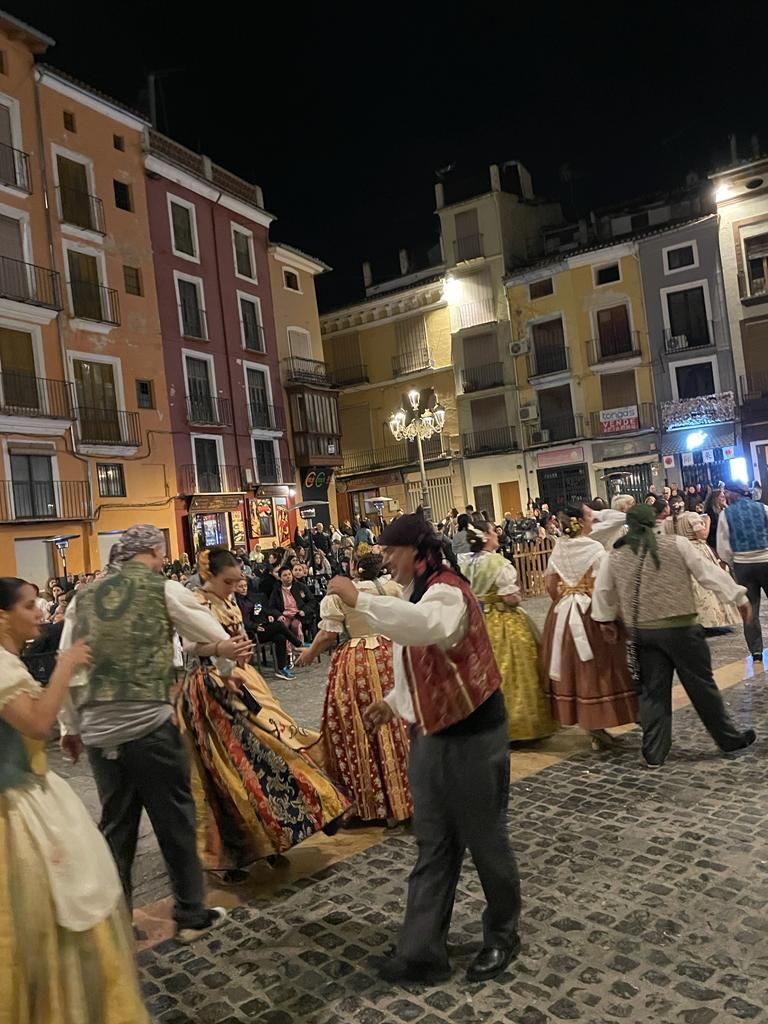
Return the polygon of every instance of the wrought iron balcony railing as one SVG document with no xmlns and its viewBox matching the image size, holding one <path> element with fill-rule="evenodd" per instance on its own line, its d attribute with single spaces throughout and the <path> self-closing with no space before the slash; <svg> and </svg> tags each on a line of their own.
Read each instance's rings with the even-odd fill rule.
<svg viewBox="0 0 768 1024">
<path fill-rule="evenodd" d="M 697 326 L 689 327 L 686 333 L 673 333 L 672 329 L 664 329 L 664 346 L 666 354 L 675 354 L 689 351 L 693 349 L 700 349 L 713 346 L 715 342 L 714 324 L 710 321 L 701 321 Z"/>
<path fill-rule="evenodd" d="M 0 482 L 0 522 L 10 522 L 22 520 L 67 520 L 88 519 L 91 515 L 88 486 L 85 481 L 65 481 L 53 480 L 37 482 L 6 480 Z"/>
<path fill-rule="evenodd" d="M 83 319 L 114 325 L 120 325 L 120 312 L 118 292 L 114 289 L 90 282 L 79 280 L 71 280 L 69 284 L 72 316 Z"/>
<path fill-rule="evenodd" d="M 412 465 L 419 461 L 416 442 L 400 442 L 385 447 L 345 453 L 340 473 L 349 474 Z M 423 444 L 424 460 L 434 460 L 448 457 L 450 448 L 449 439 L 444 435 L 435 435 Z"/>
<path fill-rule="evenodd" d="M 81 444 L 93 445 L 138 447 L 141 443 L 139 414 L 136 412 L 110 408 L 85 406 L 79 405 L 76 410 L 78 439 Z"/>
<path fill-rule="evenodd" d="M 58 310 L 62 308 L 60 282 L 60 275 L 55 271 L 11 258 L 6 256 L 0 256 L 0 296 L 16 301 Z"/>
<path fill-rule="evenodd" d="M 180 467 L 180 489 L 182 494 L 189 495 L 204 493 L 236 493 L 244 491 L 247 487 L 244 467 L 237 465 L 219 465 L 208 470 L 192 465 L 185 465 Z"/>
<path fill-rule="evenodd" d="M 27 193 L 31 193 L 30 159 L 28 154 L 2 142 L 0 148 L 0 180 L 3 184 L 17 188 Z"/>
<path fill-rule="evenodd" d="M 563 345 L 535 345 L 528 356 L 529 379 L 563 372 L 569 369 L 569 353 L 567 348 Z"/>
<path fill-rule="evenodd" d="M 427 347 L 419 350 L 402 353 L 392 357 L 392 367 L 393 377 L 398 377 L 410 373 L 426 369 L 432 368 L 433 364 L 431 354 Z"/>
<path fill-rule="evenodd" d="M 308 385 L 331 386 L 331 380 L 326 362 L 298 357 L 289 357 L 283 360 L 283 366 L 284 382 L 289 385 L 307 384 Z"/>
<path fill-rule="evenodd" d="M 583 417 L 579 414 L 564 414 L 556 416 L 547 416 L 538 424 L 527 423 L 527 444 L 528 448 L 546 446 L 553 443 L 577 439 L 585 436 Z"/>
<path fill-rule="evenodd" d="M 102 200 L 97 196 L 81 190 L 64 186 L 57 186 L 60 219 L 65 223 L 101 234 L 105 234 L 104 210 Z"/>
<path fill-rule="evenodd" d="M 179 304 L 182 336 L 203 339 L 208 339 L 207 315 L 205 310 L 196 304 L 184 303 Z"/>
<path fill-rule="evenodd" d="M 265 334 L 263 325 L 259 323 L 246 320 L 243 323 L 243 329 L 244 343 L 246 350 L 260 353 L 264 353 L 266 349 L 265 340 Z M 201 311 L 203 316 L 205 316 L 204 311 Z"/>
<path fill-rule="evenodd" d="M 295 467 L 288 459 L 269 457 L 260 457 L 253 460 L 251 466 L 246 468 L 246 482 L 250 476 L 253 485 L 270 484 L 293 483 L 295 476 Z"/>
<path fill-rule="evenodd" d="M 189 424 L 215 426 L 232 426 L 232 408 L 230 399 L 204 394 L 203 395 L 186 395 L 187 417 Z"/>
<path fill-rule="evenodd" d="M 342 367 L 334 367 L 331 371 L 331 378 L 336 386 L 340 387 L 356 385 L 357 384 L 368 383 L 369 379 L 367 366 L 361 364 Z"/>
<path fill-rule="evenodd" d="M 47 379 L 13 371 L 0 371 L 0 414 L 9 416 L 32 417 L 71 420 L 73 416 L 73 407 L 71 385 L 65 381 Z"/>
<path fill-rule="evenodd" d="M 464 394 L 504 385 L 503 365 L 500 361 L 476 367 L 465 367 L 461 372 L 462 383 Z"/>
<path fill-rule="evenodd" d="M 283 430 L 285 423 L 282 409 L 271 404 L 252 400 L 248 402 L 249 420 L 251 429 L 279 430 Z"/>
<path fill-rule="evenodd" d="M 639 357 L 641 354 L 639 336 L 639 331 L 627 331 L 626 333 L 609 337 L 600 337 L 592 339 L 588 342 L 590 366 L 603 363 Z"/>
<path fill-rule="evenodd" d="M 464 456 L 469 458 L 519 449 L 516 431 L 513 427 L 506 425 L 494 428 L 488 428 L 468 433 L 462 434 L 462 444 Z"/>
</svg>

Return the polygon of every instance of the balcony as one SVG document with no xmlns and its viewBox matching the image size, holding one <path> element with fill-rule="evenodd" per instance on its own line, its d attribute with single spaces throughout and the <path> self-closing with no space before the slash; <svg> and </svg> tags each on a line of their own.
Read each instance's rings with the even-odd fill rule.
<svg viewBox="0 0 768 1024">
<path fill-rule="evenodd" d="M 764 399 L 768 399 L 768 370 L 748 370 L 746 375 L 740 378 L 740 389 L 742 402 L 752 402 Z"/>
<path fill-rule="evenodd" d="M 258 322 L 244 321 L 244 345 L 246 350 L 262 354 L 266 351 L 264 327 Z M 205 316 L 204 311 L 200 310 L 203 316 Z M 206 333 L 207 335 L 207 325 L 205 325 Z"/>
<path fill-rule="evenodd" d="M 563 345 L 555 346 L 535 346 L 528 356 L 528 369 L 529 379 L 533 379 L 564 372 L 569 369 L 569 353 L 567 348 Z"/>
<path fill-rule="evenodd" d="M 3 143 L 0 146 L 0 183 L 16 188 L 27 193 L 31 193 L 30 159 L 27 153 Z"/>
<path fill-rule="evenodd" d="M 366 383 L 369 383 L 369 378 L 367 366 L 363 365 L 353 365 L 344 367 L 334 367 L 331 374 L 334 384 L 339 387 L 349 386 Z"/>
<path fill-rule="evenodd" d="M 71 386 L 68 382 L 41 378 L 18 372 L 5 371 L 0 373 L 0 416 L 34 417 L 69 420 L 73 419 L 73 408 Z"/>
<path fill-rule="evenodd" d="M 593 412 L 590 416 L 591 435 L 595 438 L 602 437 L 612 437 L 618 435 L 656 429 L 657 424 L 656 409 L 652 403 L 641 403 L 630 406 L 603 410 L 599 412 Z"/>
<path fill-rule="evenodd" d="M 182 494 L 189 495 L 209 493 L 234 493 L 243 492 L 246 488 L 245 470 L 242 466 L 220 465 L 208 471 L 198 468 L 193 465 L 185 465 L 180 467 L 180 490 Z"/>
<path fill-rule="evenodd" d="M 476 367 L 466 367 L 461 371 L 462 387 L 465 394 L 504 385 L 503 365 L 500 361 Z"/>
<path fill-rule="evenodd" d="M 192 425 L 215 426 L 232 426 L 232 417 L 231 400 L 216 396 L 203 394 L 201 395 L 186 395 L 186 401 L 187 417 L 188 423 Z"/>
<path fill-rule="evenodd" d="M 432 358 L 428 348 L 402 353 L 392 357 L 392 369 L 393 377 L 398 377 L 432 368 L 433 364 Z"/>
<path fill-rule="evenodd" d="M 416 443 L 399 442 L 385 447 L 347 453 L 344 455 L 342 467 L 339 472 L 346 475 L 383 469 L 394 468 L 412 465 L 418 462 L 418 453 Z M 429 440 L 423 443 L 423 453 L 425 461 L 448 458 L 450 447 L 446 435 L 434 435 Z"/>
<path fill-rule="evenodd" d="M 140 447 L 141 441 L 139 416 L 137 412 L 101 407 L 92 407 L 79 405 L 77 409 L 77 433 L 80 444 L 96 446 L 117 446 Z"/>
<path fill-rule="evenodd" d="M 664 348 L 667 355 L 686 353 L 692 350 L 699 350 L 713 346 L 715 342 L 714 326 L 711 321 L 704 321 L 697 329 L 693 329 L 687 333 L 674 334 L 671 329 L 664 329 Z"/>
<path fill-rule="evenodd" d="M 555 416 L 549 416 L 544 419 L 541 424 L 527 424 L 527 444 L 529 448 L 539 447 L 585 437 L 583 420 L 581 415 L 572 413 Z"/>
<path fill-rule="evenodd" d="M 722 393 L 661 403 L 661 425 L 664 430 L 672 430 L 732 422 L 736 419 L 737 408 L 734 393 L 730 391 Z"/>
<path fill-rule="evenodd" d="M 464 303 L 451 307 L 451 329 L 453 333 L 490 323 L 495 322 L 497 318 L 494 300 L 491 296 L 472 302 Z"/>
<path fill-rule="evenodd" d="M 248 402 L 249 422 L 251 429 L 278 430 L 283 430 L 285 425 L 282 409 L 270 404 L 252 400 Z"/>
<path fill-rule="evenodd" d="M 343 463 L 341 437 L 337 434 L 305 431 L 307 432 L 293 431 L 293 442 L 295 457 L 298 465 L 303 466 L 315 465 L 328 466 L 339 466 Z"/>
<path fill-rule="evenodd" d="M 103 203 L 100 198 L 85 191 L 64 186 L 58 186 L 56 190 L 58 197 L 60 218 L 62 222 L 85 230 L 89 230 L 104 235 L 105 229 Z"/>
<path fill-rule="evenodd" d="M 68 283 L 71 296 L 71 311 L 73 317 L 113 325 L 120 325 L 120 319 L 119 298 L 116 290 L 92 282 L 76 280 L 72 280 Z"/>
<path fill-rule="evenodd" d="M 62 308 L 60 284 L 60 277 L 57 272 L 5 256 L 0 256 L 0 296 L 16 301 L 57 310 Z"/>
<path fill-rule="evenodd" d="M 518 443 L 516 433 L 513 427 L 507 425 L 499 427 L 486 429 L 467 433 L 462 435 L 462 444 L 464 456 L 468 458 L 512 451 L 518 449 Z"/>
<path fill-rule="evenodd" d="M 588 342 L 590 366 L 613 362 L 640 357 L 641 353 L 638 331 L 632 331 L 620 337 L 594 338 Z"/>
<path fill-rule="evenodd" d="M 322 361 L 297 357 L 289 357 L 283 360 L 283 377 L 285 385 L 313 385 L 323 387 L 329 387 L 333 386 L 326 363 Z"/>
<path fill-rule="evenodd" d="M 251 465 L 245 469 L 246 481 L 252 488 L 264 484 L 279 484 L 286 483 L 293 484 L 295 476 L 295 467 L 289 460 L 270 456 L 254 459 Z"/>
<path fill-rule="evenodd" d="M 760 303 L 768 302 L 768 277 L 764 276 L 762 277 L 748 276 L 742 271 L 738 271 L 738 280 L 739 296 L 743 304 Z"/>
<path fill-rule="evenodd" d="M 196 304 L 184 303 L 179 304 L 182 336 L 206 340 L 208 335 L 206 311 L 201 307 Z"/>
<path fill-rule="evenodd" d="M 458 238 L 454 242 L 454 249 L 456 262 L 462 262 L 482 257 L 484 255 L 483 246 L 483 234 L 476 234 Z"/>
<path fill-rule="evenodd" d="M 90 518 L 91 514 L 88 484 L 84 481 L 63 481 L 55 480 L 35 482 L 0 480 L 0 522 L 47 520 L 77 520 Z"/>
</svg>

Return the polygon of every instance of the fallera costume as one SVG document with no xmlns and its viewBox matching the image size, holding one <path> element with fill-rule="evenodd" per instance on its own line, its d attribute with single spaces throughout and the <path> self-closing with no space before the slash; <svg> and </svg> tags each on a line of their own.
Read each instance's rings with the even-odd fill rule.
<svg viewBox="0 0 768 1024">
<path fill-rule="evenodd" d="M 363 723 L 363 713 L 372 703 L 382 700 L 394 686 L 391 640 L 371 631 L 369 619 L 356 609 L 343 604 L 337 596 L 325 596 L 320 607 L 320 630 L 339 634 L 343 640 L 332 655 L 321 729 L 324 762 L 332 779 L 353 798 L 358 816 L 364 820 L 405 820 L 411 816 L 412 806 L 407 775 L 409 744 L 407 726 L 402 720 L 396 720 L 372 734 Z M 355 581 L 356 587 L 363 593 L 399 597 L 402 589 L 393 581 Z"/>
<path fill-rule="evenodd" d="M 545 574 L 558 576 L 558 597 L 549 610 L 544 626 L 540 662 L 542 673 L 547 680 L 547 693 L 553 715 L 561 725 L 577 725 L 588 731 L 601 730 L 636 722 L 637 702 L 634 684 L 628 671 L 625 644 L 622 639 L 616 644 L 607 643 L 590 614 L 595 577 L 606 552 L 601 543 L 587 536 L 565 537 L 557 539 Z"/>
<path fill-rule="evenodd" d="M 716 593 L 703 587 L 694 577 L 690 579 L 700 626 L 707 628 L 733 626 L 741 626 L 742 621 L 735 605 L 722 601 Z M 692 543 L 694 551 L 698 557 L 715 566 L 720 567 L 716 555 L 704 538 L 707 525 L 703 517 L 694 512 L 689 511 L 680 514 L 675 518 L 668 518 L 664 524 L 665 532 L 684 537 Z"/>
<path fill-rule="evenodd" d="M 197 809 L 199 853 L 205 867 L 211 870 L 240 868 L 269 855 L 284 852 L 333 822 L 349 808 L 349 803 L 306 750 L 318 741 L 318 733 L 302 729 L 282 708 L 259 673 L 248 664 L 241 670 L 247 678 L 248 703 L 225 688 L 210 660 L 204 657 L 186 677 L 177 704 L 178 719 L 189 741 L 192 759 L 192 787 Z M 224 600 L 204 589 L 195 593 L 232 637 L 242 631 L 242 616 L 234 597 Z M 185 645 L 193 652 L 196 645 Z"/>
<path fill-rule="evenodd" d="M 514 741 L 532 740 L 551 735 L 557 728 L 542 687 L 538 663 L 538 643 L 527 614 L 522 608 L 507 605 L 500 598 L 520 593 L 515 568 L 500 554 L 484 550 L 479 554 L 459 555 L 460 566 L 482 608 L 488 633 L 501 677 L 501 687 L 507 709 L 509 738 Z"/>
<path fill-rule="evenodd" d="M 28 740 L 6 722 L 0 721 L 0 968 L 0 1020 L 21 1024 L 150 1024 L 139 991 L 131 929 L 119 876 L 109 849 L 80 800 L 63 780 L 48 770 L 43 742 Z M 19 658 L 0 646 L 0 707 L 24 691 L 33 695 L 40 689 Z"/>
</svg>

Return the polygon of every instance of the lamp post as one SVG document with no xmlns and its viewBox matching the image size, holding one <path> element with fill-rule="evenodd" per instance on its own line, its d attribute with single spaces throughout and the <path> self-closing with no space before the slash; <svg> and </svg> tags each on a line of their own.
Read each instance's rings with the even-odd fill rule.
<svg viewBox="0 0 768 1024">
<path fill-rule="evenodd" d="M 437 400 L 433 410 L 426 409 L 422 412 L 420 408 L 421 396 L 419 390 L 413 389 L 407 395 L 412 409 L 410 415 L 402 408 L 391 415 L 389 422 L 390 429 L 396 440 L 416 441 L 418 451 L 422 493 L 422 505 L 426 519 L 431 519 L 431 509 L 423 451 L 423 442 L 430 439 L 433 435 L 442 433 L 445 421 L 445 409 Z"/>
</svg>

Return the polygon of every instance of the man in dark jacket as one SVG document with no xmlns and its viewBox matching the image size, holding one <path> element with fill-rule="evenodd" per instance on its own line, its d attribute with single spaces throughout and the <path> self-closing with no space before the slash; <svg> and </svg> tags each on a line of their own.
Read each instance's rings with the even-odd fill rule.
<svg viewBox="0 0 768 1024">
<path fill-rule="evenodd" d="M 324 532 L 324 523 L 318 522 L 315 527 L 315 528 L 312 540 L 315 548 L 321 551 L 327 556 L 330 550 L 331 543 L 329 535 Z"/>
</svg>

